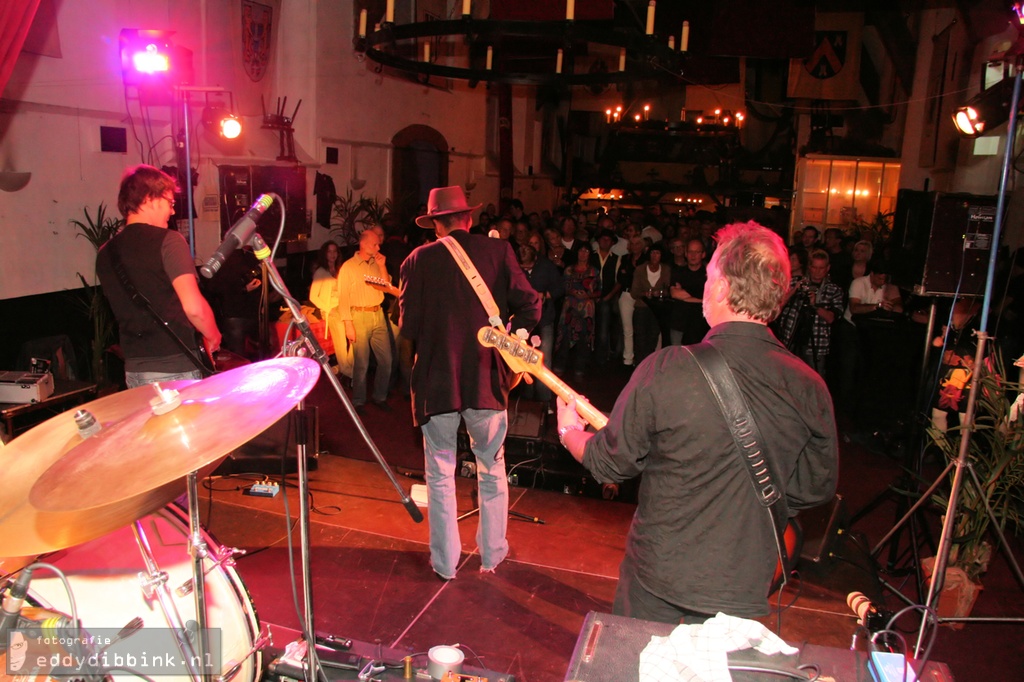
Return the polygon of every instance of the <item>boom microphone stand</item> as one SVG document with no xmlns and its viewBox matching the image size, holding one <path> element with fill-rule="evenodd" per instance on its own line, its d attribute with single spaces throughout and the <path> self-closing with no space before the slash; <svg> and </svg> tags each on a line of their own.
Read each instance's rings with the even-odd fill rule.
<svg viewBox="0 0 1024 682">
<path fill-rule="evenodd" d="M 1021 71 L 1015 65 L 1013 90 L 1011 98 L 1002 170 L 1000 180 L 982 311 L 981 315 L 973 378 L 969 391 L 966 415 L 957 460 L 945 468 L 937 480 L 942 480 L 952 467 L 956 467 L 954 475 L 927 598 L 915 647 L 915 656 L 920 654 L 929 622 L 928 609 L 934 610 L 943 586 L 948 565 L 954 524 L 965 469 L 969 469 L 967 458 L 971 436 L 975 427 L 975 411 L 988 338 L 987 329 L 997 257 L 1004 217 L 1007 188 L 1012 167 L 1022 83 Z M 1006 539 L 986 501 L 986 508 L 1007 559 L 1019 582 L 1024 586 L 1024 575 L 1012 554 Z M 1024 623 L 1024 618 L 1006 618 L 995 621 Z M 991 623 L 994 619 L 966 618 L 957 621 L 985 620 Z M 975 485 L 981 487 L 976 475 L 970 470 Z"/>
<path fill-rule="evenodd" d="M 337 377 L 331 370 L 328 356 L 318 342 L 299 304 L 291 295 L 271 257 L 273 253 L 258 232 L 253 231 L 247 242 L 263 265 L 270 283 L 286 302 L 293 317 L 293 323 L 301 334 L 304 348 L 299 344 L 294 344 L 289 351 L 296 355 L 306 349 L 318 363 L 356 425 L 360 433 L 395 489 L 403 505 L 416 523 L 422 522 L 423 516 L 413 501 L 405 493 L 392 471 L 363 425 Z M 310 668 L 316 668 L 312 585 L 310 561 L 308 468 L 306 464 L 306 449 L 305 426 L 300 424 L 298 442 L 298 463 L 300 507 L 300 548 L 303 584 L 304 614 L 302 626 L 308 649 Z M 269 196 L 283 206 L 281 197 L 271 192 Z M 283 227 L 285 213 L 282 209 L 281 223 Z M 313 670 L 317 675 L 323 671 Z"/>
</svg>

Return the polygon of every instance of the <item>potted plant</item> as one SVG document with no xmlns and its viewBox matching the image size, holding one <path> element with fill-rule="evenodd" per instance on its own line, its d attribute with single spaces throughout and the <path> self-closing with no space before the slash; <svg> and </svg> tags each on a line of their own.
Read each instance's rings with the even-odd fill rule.
<svg viewBox="0 0 1024 682">
<path fill-rule="evenodd" d="M 338 241 L 342 247 L 358 245 L 360 233 L 368 226 L 374 224 L 380 224 L 383 218 L 391 209 L 391 203 L 390 199 L 379 200 L 375 197 L 367 197 L 361 194 L 358 199 L 354 198 L 352 191 L 348 190 L 344 196 L 340 195 L 336 198 L 332 211 L 333 220 L 331 226 L 330 237 Z"/>
<path fill-rule="evenodd" d="M 1012 409 L 1012 399 L 1021 389 L 1021 384 L 1006 381 L 1002 363 L 997 356 L 991 371 L 975 372 L 974 379 L 981 377 L 976 399 L 974 422 L 967 453 L 969 469 L 964 473 L 956 507 L 947 573 L 939 609 L 955 607 L 953 614 L 940 612 L 940 616 L 963 616 L 968 614 L 981 587 L 980 578 L 987 571 L 993 548 L 991 526 L 994 521 L 1002 532 L 1019 533 L 1024 525 L 1024 413 Z M 944 432 L 931 427 L 929 437 L 950 463 L 958 458 L 965 427 L 961 425 Z M 932 499 L 944 509 L 949 509 L 949 492 L 939 492 Z M 928 576 L 933 561 L 922 561 Z"/>
<path fill-rule="evenodd" d="M 107 349 L 115 340 L 115 324 L 113 313 L 98 283 L 94 272 L 91 285 L 81 273 L 76 273 L 83 285 L 84 299 L 80 299 L 84 310 L 92 322 L 93 334 L 90 351 L 92 378 L 101 387 L 107 382 L 105 355 Z M 84 208 L 85 221 L 73 219 L 68 221 L 77 228 L 78 236 L 84 236 L 97 251 L 125 225 L 122 218 L 106 216 L 106 206 L 101 202 L 97 208 L 95 216 L 91 215 L 88 207 Z"/>
</svg>

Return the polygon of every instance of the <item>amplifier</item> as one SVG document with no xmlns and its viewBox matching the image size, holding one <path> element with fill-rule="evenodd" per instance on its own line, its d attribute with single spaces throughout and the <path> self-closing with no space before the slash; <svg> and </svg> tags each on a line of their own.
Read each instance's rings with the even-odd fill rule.
<svg viewBox="0 0 1024 682">
<path fill-rule="evenodd" d="M 16 403 L 20 404 L 40 402 L 51 396 L 54 392 L 54 381 L 52 373 L 35 374 L 18 371 L 0 371 L 0 403 Z"/>
</svg>

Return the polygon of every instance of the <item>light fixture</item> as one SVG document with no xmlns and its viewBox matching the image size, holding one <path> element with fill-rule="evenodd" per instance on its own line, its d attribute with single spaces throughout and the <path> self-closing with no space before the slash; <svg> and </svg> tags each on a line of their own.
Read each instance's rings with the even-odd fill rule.
<svg viewBox="0 0 1024 682">
<path fill-rule="evenodd" d="M 211 132 L 215 132 L 220 138 L 227 140 L 235 140 L 242 134 L 242 125 L 240 119 L 235 114 L 223 107 L 219 106 L 206 106 L 202 113 L 202 122 Z"/>
<path fill-rule="evenodd" d="M 958 132 L 965 137 L 975 138 L 985 134 L 1005 122 L 1009 117 L 1014 78 L 1008 77 L 975 95 L 967 104 L 957 109 L 953 115 L 953 122 Z"/>
</svg>

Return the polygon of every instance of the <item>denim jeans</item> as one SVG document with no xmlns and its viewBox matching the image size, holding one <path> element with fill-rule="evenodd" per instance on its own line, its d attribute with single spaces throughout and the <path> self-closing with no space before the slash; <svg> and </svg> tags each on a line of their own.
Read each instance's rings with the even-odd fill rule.
<svg viewBox="0 0 1024 682">
<path fill-rule="evenodd" d="M 457 517 L 455 474 L 457 462 L 457 435 L 460 419 L 465 420 L 472 450 L 476 458 L 480 516 L 476 540 L 481 557 L 481 570 L 492 570 L 507 556 L 509 547 L 506 537 L 508 506 L 508 484 L 505 471 L 503 444 L 508 424 L 506 410 L 467 409 L 462 411 L 433 415 L 421 427 L 424 437 L 425 461 L 425 477 L 428 489 L 428 515 L 430 527 L 431 566 L 438 574 L 447 579 L 453 578 L 458 568 L 461 546 Z"/>
<path fill-rule="evenodd" d="M 125 377 L 127 388 L 133 388 L 156 382 L 193 379 L 202 379 L 202 373 L 198 370 L 176 373 L 152 372 L 125 371 Z"/>
<path fill-rule="evenodd" d="M 355 406 L 365 404 L 367 400 L 367 376 L 369 369 L 371 351 L 377 362 L 371 400 L 382 402 L 386 400 L 389 392 L 392 363 L 391 344 L 388 323 L 380 309 L 373 311 L 353 311 L 353 321 L 356 337 L 353 347 L 353 390 L 352 401 Z"/>
</svg>

